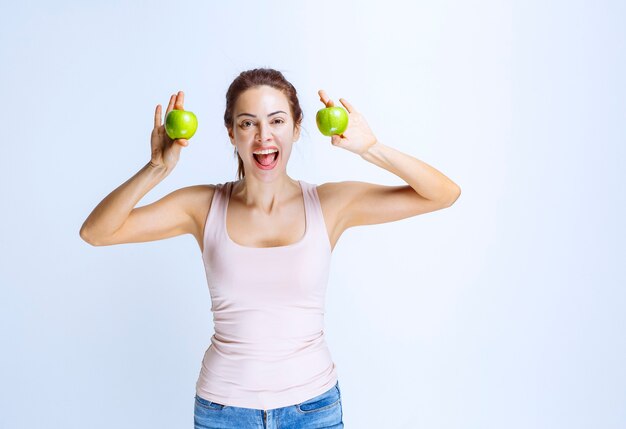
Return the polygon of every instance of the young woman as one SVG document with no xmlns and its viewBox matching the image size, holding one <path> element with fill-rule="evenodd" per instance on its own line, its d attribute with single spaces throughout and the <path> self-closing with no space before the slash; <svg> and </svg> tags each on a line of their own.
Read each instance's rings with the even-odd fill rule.
<svg viewBox="0 0 626 429">
<path fill-rule="evenodd" d="M 139 200 L 175 168 L 182 148 L 189 145 L 186 139 L 171 140 L 164 131 L 160 104 L 156 106 L 151 142 L 151 160 L 136 174 L 102 200 L 85 221 L 79 235 L 94 246 L 158 240 L 191 233 L 200 247 L 211 297 L 215 332 L 204 356 L 196 388 L 194 418 L 196 428 L 220 427 L 343 428 L 343 416 L 337 371 L 325 340 L 323 328 L 324 303 L 331 254 L 340 236 L 347 228 L 395 221 L 451 206 L 460 194 L 460 187 L 439 171 L 425 163 L 379 142 L 363 117 L 348 101 L 339 99 L 349 114 L 349 128 L 341 135 L 332 136 L 331 143 L 401 177 L 408 185 L 387 186 L 357 181 L 331 182 L 319 186 L 287 176 L 286 168 L 293 146 L 299 137 L 303 116 L 295 88 L 275 69 L 256 69 L 242 72 L 227 89 L 224 123 L 238 160 L 238 180 L 214 185 L 198 185 L 181 188 L 147 206 L 135 207 Z M 171 96 L 166 112 L 183 108 L 183 91 Z M 319 98 L 326 108 L 335 105 L 321 89 Z"/>
</svg>

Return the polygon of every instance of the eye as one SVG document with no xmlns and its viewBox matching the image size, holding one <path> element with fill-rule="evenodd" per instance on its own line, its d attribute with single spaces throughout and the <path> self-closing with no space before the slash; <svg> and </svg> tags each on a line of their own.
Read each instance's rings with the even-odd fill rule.
<svg viewBox="0 0 626 429">
<path fill-rule="evenodd" d="M 279 122 L 277 123 L 283 123 L 285 122 L 282 118 L 278 118 L 275 120 Z"/>
<path fill-rule="evenodd" d="M 241 125 L 243 128 L 247 128 L 246 124 L 248 123 L 252 123 L 251 121 L 247 120 L 245 122 L 244 120 L 241 124 Z"/>
</svg>

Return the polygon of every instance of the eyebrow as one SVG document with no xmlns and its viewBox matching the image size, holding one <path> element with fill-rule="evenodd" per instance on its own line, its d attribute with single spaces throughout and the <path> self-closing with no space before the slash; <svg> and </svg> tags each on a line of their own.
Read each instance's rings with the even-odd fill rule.
<svg viewBox="0 0 626 429">
<path fill-rule="evenodd" d="M 256 118 L 256 116 L 249 113 L 242 113 L 236 116 L 239 117 L 244 115 L 249 116 L 255 118 Z M 285 113 L 286 115 L 286 112 L 282 111 L 278 111 L 271 113 L 267 115 L 268 117 L 274 115 L 278 113 Z"/>
</svg>

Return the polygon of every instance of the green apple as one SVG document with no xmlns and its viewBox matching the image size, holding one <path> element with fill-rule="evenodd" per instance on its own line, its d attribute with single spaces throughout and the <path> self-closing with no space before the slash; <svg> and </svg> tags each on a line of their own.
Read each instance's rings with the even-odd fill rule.
<svg viewBox="0 0 626 429">
<path fill-rule="evenodd" d="M 316 121 L 318 128 L 324 136 L 340 135 L 348 128 L 348 114 L 344 108 L 338 106 L 334 106 L 321 109 L 317 112 Z"/>
<path fill-rule="evenodd" d="M 193 112 L 189 111 L 174 109 L 169 112 L 166 116 L 165 123 L 165 128 L 166 132 L 171 139 L 190 139 L 195 133 L 197 129 L 197 118 Z"/>
</svg>

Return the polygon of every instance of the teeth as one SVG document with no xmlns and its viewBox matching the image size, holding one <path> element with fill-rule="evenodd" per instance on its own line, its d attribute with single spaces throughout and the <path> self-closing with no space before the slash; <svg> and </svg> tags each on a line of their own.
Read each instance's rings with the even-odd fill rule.
<svg viewBox="0 0 626 429">
<path fill-rule="evenodd" d="M 279 151 L 276 149 L 266 149 L 268 150 L 263 150 L 252 152 L 255 154 L 267 154 L 277 152 Z"/>
</svg>

